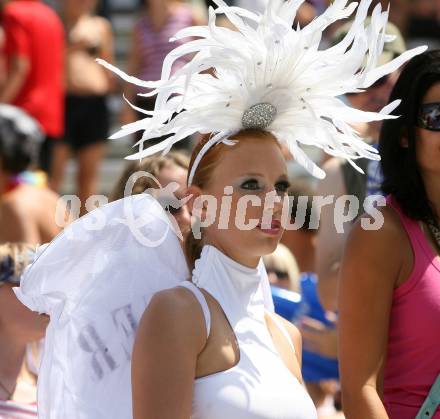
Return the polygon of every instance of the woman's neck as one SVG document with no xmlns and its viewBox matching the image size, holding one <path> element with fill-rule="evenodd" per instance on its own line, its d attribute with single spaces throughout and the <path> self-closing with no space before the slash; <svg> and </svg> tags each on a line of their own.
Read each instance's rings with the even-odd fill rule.
<svg viewBox="0 0 440 419">
<path fill-rule="evenodd" d="M 255 269 L 257 268 L 261 257 L 250 255 L 245 254 L 242 250 L 235 251 L 231 249 L 225 249 L 222 245 L 218 243 L 214 243 L 208 240 L 207 239 L 205 244 L 210 245 L 214 247 L 222 253 L 239 264 L 240 264 L 248 268 Z"/>
<path fill-rule="evenodd" d="M 26 349 L 26 343 L 20 341 L 12 334 L 0 327 L 0 383 L 1 381 L 0 390 L 0 400 L 4 400 L 9 399 L 13 395 L 16 385 L 18 376 L 19 376 L 23 363 Z"/>
</svg>

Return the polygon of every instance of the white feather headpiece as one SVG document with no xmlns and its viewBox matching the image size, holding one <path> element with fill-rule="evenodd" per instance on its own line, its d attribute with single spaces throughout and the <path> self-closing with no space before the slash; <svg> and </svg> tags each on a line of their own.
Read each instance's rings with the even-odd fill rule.
<svg viewBox="0 0 440 419">
<path fill-rule="evenodd" d="M 409 50 L 385 65 L 378 66 L 378 60 L 383 51 L 385 42 L 392 42 L 394 37 L 385 34 L 389 11 L 382 11 L 380 4 L 374 8 L 369 26 L 364 25 L 372 0 L 360 0 L 360 4 L 346 0 L 335 0 L 324 13 L 303 28 L 292 29 L 297 10 L 305 0 L 270 0 L 262 16 L 241 8 L 227 6 L 223 0 L 213 0 L 219 8 L 209 10 L 209 22 L 207 26 L 188 27 L 178 32 L 171 41 L 191 37 L 196 38 L 172 50 L 164 60 L 161 80 L 153 82 L 140 80 L 124 73 L 115 67 L 101 60 L 102 64 L 130 83 L 153 90 L 143 96 L 157 96 L 154 112 L 132 107 L 146 115 L 145 119 L 123 126 L 121 130 L 112 136 L 113 139 L 144 130 L 143 138 L 138 142 L 139 152 L 128 157 L 134 160 L 160 152 L 167 154 L 174 144 L 194 133 L 213 134 L 195 160 L 189 178 L 189 186 L 200 160 L 212 146 L 220 142 L 232 144 L 228 138 L 243 129 L 252 127 L 265 129 L 273 134 L 281 144 L 285 144 L 296 160 L 317 178 L 325 178 L 325 173 L 317 167 L 301 148 L 301 144 L 319 147 L 329 154 L 347 159 L 357 170 L 362 171 L 353 161 L 359 158 L 380 159 L 376 149 L 363 141 L 350 124 L 396 118 L 390 114 L 401 102 L 396 100 L 377 113 L 358 110 L 346 105 L 339 97 L 344 94 L 361 92 L 382 77 L 394 71 L 411 58 L 425 51 L 426 46 Z M 319 50 L 323 31 L 337 20 L 348 18 L 358 9 L 350 30 L 341 42 L 325 50 Z M 171 76 L 172 65 L 177 59 L 189 54 L 195 54 L 190 62 Z M 225 14 L 237 31 L 216 25 L 216 14 Z M 172 134 L 170 137 L 145 149 L 144 144 L 150 139 Z M 214 68 L 214 75 L 207 73 Z"/>
</svg>

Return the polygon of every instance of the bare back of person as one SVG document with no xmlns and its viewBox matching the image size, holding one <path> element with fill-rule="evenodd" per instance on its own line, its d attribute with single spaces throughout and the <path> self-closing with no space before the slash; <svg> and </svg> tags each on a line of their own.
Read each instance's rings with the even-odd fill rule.
<svg viewBox="0 0 440 419">
<path fill-rule="evenodd" d="M 78 95 L 106 95 L 110 89 L 110 78 L 103 67 L 96 62 L 96 57 L 103 58 L 109 60 L 109 55 L 112 48 L 112 37 L 110 24 L 106 19 L 99 16 L 85 15 L 78 20 L 73 28 L 71 28 L 69 38 L 69 46 L 67 54 L 67 89 L 68 93 Z"/>
<path fill-rule="evenodd" d="M 56 214 L 59 201 L 59 195 L 47 188 L 40 188 L 30 185 L 20 185 L 20 186 L 3 196 L 0 202 L 0 242 L 24 242 L 32 244 L 39 244 L 49 242 L 61 231 L 62 227 L 57 224 Z M 64 205 L 58 207 L 62 209 L 61 220 L 64 220 Z"/>
</svg>

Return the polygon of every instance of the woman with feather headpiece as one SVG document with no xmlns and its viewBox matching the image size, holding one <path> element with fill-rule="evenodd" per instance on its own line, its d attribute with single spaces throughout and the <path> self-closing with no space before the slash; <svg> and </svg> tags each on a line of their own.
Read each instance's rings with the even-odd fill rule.
<svg viewBox="0 0 440 419">
<path fill-rule="evenodd" d="M 138 152 L 129 158 L 139 159 L 161 151 L 164 155 L 178 142 L 196 132 L 210 135 L 195 147 L 188 176 L 188 204 L 193 216 L 193 234 L 187 235 L 183 253 L 174 234 L 162 235 L 168 228 L 165 213 L 155 200 L 145 195 L 117 201 L 77 221 L 41 253 L 24 278 L 18 295 L 30 308 L 51 313 L 46 353 L 40 375 L 40 418 L 131 418 L 131 399 L 134 419 L 281 418 L 316 419 L 316 411 L 301 382 L 301 340 L 297 328 L 265 309 L 263 285 L 266 275 L 261 256 L 272 253 L 280 241 L 284 226 L 283 211 L 289 185 L 282 145 L 314 176 L 321 178 L 326 174 L 309 159 L 300 145 L 314 145 L 333 155 L 345 158 L 355 167 L 357 158 L 379 159 L 376 150 L 361 139 L 350 123 L 388 119 L 400 101 L 395 101 L 377 113 L 360 111 L 345 105 L 338 96 L 361 91 L 414 56 L 424 51 L 424 47 L 408 51 L 384 66 L 377 65 L 384 43 L 392 40 L 384 33 L 388 14 L 375 6 L 369 26 L 364 25 L 371 0 L 347 4 L 348 0 L 335 0 L 326 11 L 304 28 L 292 29 L 292 22 L 303 0 L 270 0 L 262 16 L 215 0 L 218 8 L 209 10 L 209 25 L 182 29 L 173 39 L 195 38 L 171 51 L 164 61 L 160 81 L 141 81 L 104 62 L 100 62 L 127 81 L 151 90 L 147 95 L 157 96 L 153 112 L 133 107 L 146 117 L 123 127 L 113 138 L 143 130 Z M 341 42 L 327 50 L 319 50 L 323 30 L 336 21 L 350 17 L 357 8 L 353 25 Z M 149 239 L 141 241 L 126 231 L 133 219 L 133 210 L 139 216 L 135 223 Z M 225 14 L 237 31 L 216 26 L 216 14 Z M 171 76 L 172 63 L 189 53 L 195 56 Z M 167 136 L 162 142 L 145 148 L 149 139 Z M 96 228 L 95 219 L 109 219 L 104 228 Z"/>
</svg>

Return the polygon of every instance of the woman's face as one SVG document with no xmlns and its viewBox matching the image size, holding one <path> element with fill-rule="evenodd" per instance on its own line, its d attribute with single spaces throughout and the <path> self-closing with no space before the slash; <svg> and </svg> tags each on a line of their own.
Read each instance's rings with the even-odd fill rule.
<svg viewBox="0 0 440 419">
<path fill-rule="evenodd" d="M 12 290 L 13 286 L 9 284 L 0 285 L 0 326 L 1 330 L 6 331 L 9 335 L 13 334 L 19 340 L 23 342 L 28 343 L 42 339 L 45 335 L 45 331 L 49 321 L 48 316 L 42 315 L 31 311 L 18 300 L 15 294 Z"/>
<path fill-rule="evenodd" d="M 213 205 L 207 205 L 207 217 L 215 220 L 213 224 L 203 230 L 205 243 L 211 244 L 236 261 L 250 267 L 256 267 L 261 256 L 272 253 L 276 248 L 281 238 L 283 231 L 281 224 L 281 219 L 283 200 L 287 195 L 287 190 L 289 185 L 286 164 L 281 150 L 275 138 L 269 136 L 265 138 L 242 138 L 234 145 L 226 148 L 211 175 L 209 184 L 200 192 L 215 198 L 217 208 L 213 210 Z M 280 202 L 274 202 L 271 210 L 270 205 L 265 208 L 265 203 L 270 204 L 265 195 L 271 192 L 273 197 L 278 196 Z M 265 213 L 269 224 L 261 225 Z M 206 212 L 201 217 L 204 221 Z M 231 200 L 229 211 L 228 200 Z M 254 202 L 248 202 L 252 198 Z"/>
<path fill-rule="evenodd" d="M 440 184 L 440 131 L 432 131 L 421 128 L 416 128 L 416 144 L 417 162 L 423 175 L 432 177 L 434 175 Z M 423 99 L 422 104 L 440 102 L 440 81 L 430 88 Z"/>
</svg>

